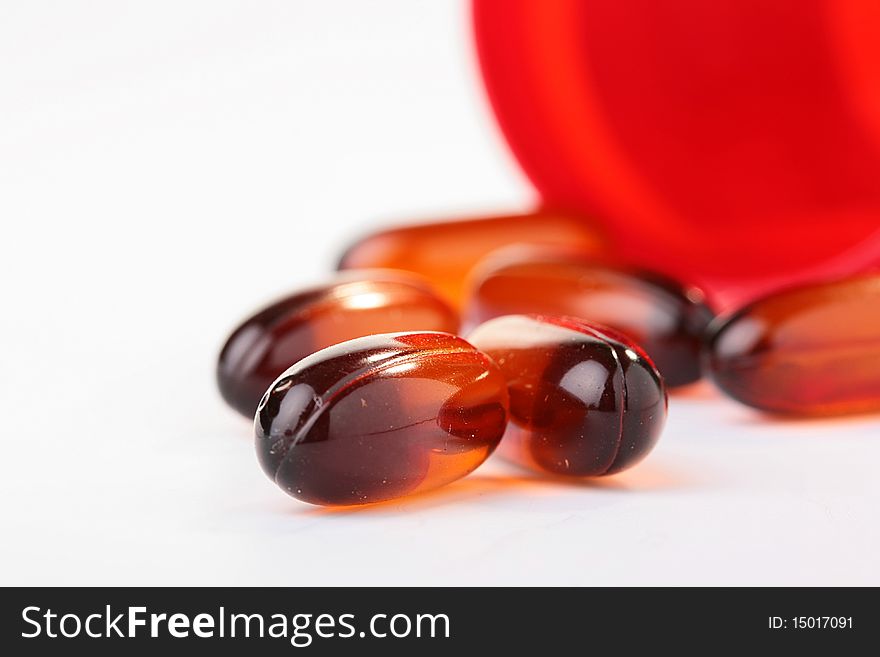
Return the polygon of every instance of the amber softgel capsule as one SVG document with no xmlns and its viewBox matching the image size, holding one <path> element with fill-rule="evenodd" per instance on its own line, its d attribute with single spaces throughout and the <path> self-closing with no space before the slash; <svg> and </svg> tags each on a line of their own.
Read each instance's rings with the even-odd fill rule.
<svg viewBox="0 0 880 657">
<path fill-rule="evenodd" d="M 494 317 L 511 314 L 530 314 L 565 315 L 608 326 L 623 333 L 643 348 L 663 375 L 666 385 L 674 387 L 692 383 L 701 377 L 700 356 L 705 331 L 714 316 L 699 289 L 678 282 L 662 274 L 599 262 L 585 254 L 571 249 L 550 248 L 532 245 L 507 248 L 494 253 L 481 262 L 473 274 L 470 292 L 464 313 L 465 326 L 471 327 Z"/>
<path fill-rule="evenodd" d="M 217 381 L 221 394 L 228 404 L 251 420 L 261 398 L 271 383 L 286 369 L 303 358 L 321 349 L 343 341 L 376 333 L 418 330 L 456 332 L 458 316 L 434 291 L 424 279 L 410 273 L 386 270 L 364 270 L 338 274 L 326 283 L 298 291 L 275 302 L 250 316 L 234 330 L 221 351 L 217 367 Z"/>
<path fill-rule="evenodd" d="M 317 352 L 294 365 L 275 381 L 260 403 L 255 422 L 257 456 L 264 471 L 281 489 L 300 500 L 321 505 L 356 505 L 383 501 L 443 486 L 470 473 L 482 463 L 498 445 L 507 424 L 508 396 L 506 383 L 496 364 L 463 339 L 446 333 L 414 332 L 370 336 L 348 341 Z"/>
<path fill-rule="evenodd" d="M 567 317 L 511 315 L 494 319 L 478 326 L 467 339 L 496 362 L 508 384 L 510 397 L 510 422 L 499 453 L 519 464 L 540 472 L 576 477 L 590 477 L 616 473 L 635 465 L 651 451 L 660 436 L 667 414 L 667 399 L 662 379 L 650 359 L 629 339 L 610 329 Z"/>
<path fill-rule="evenodd" d="M 804 415 L 836 415 L 880 410 L 880 274 L 869 274 L 842 280 L 794 288 L 764 297 L 719 320 L 712 328 L 706 351 L 707 371 L 721 390 L 744 404 L 770 412 Z"/>
<path fill-rule="evenodd" d="M 605 247 L 605 242 L 597 228 L 582 217 L 568 213 L 549 210 L 541 210 L 533 213 L 410 225 L 377 232 L 363 238 L 349 248 L 339 262 L 339 269 L 380 267 L 411 271 L 427 277 L 455 308 L 461 305 L 469 272 L 484 256 L 499 248 L 518 243 L 568 246 L 586 253 L 596 253 Z"/>
</svg>

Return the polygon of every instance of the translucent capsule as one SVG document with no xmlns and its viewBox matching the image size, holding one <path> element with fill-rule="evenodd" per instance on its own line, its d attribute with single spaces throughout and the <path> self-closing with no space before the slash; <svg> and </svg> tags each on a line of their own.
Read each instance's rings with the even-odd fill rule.
<svg viewBox="0 0 880 657">
<path fill-rule="evenodd" d="M 706 358 L 707 371 L 721 390 L 744 404 L 772 412 L 809 415 L 831 415 L 880 410 L 880 275 L 874 274 L 822 284 L 799 287 L 765 297 L 716 322 L 708 342 Z"/>
<path fill-rule="evenodd" d="M 406 270 L 418 273 L 429 279 L 454 307 L 460 307 L 468 273 L 479 260 L 492 251 L 504 246 L 519 243 L 555 245 L 567 245 L 589 253 L 596 253 L 604 244 L 595 227 L 590 225 L 584 218 L 548 210 L 528 214 L 412 225 L 378 232 L 363 238 L 346 251 L 339 263 L 339 269 L 382 267 Z"/>
<path fill-rule="evenodd" d="M 379 502 L 445 485 L 473 471 L 494 451 L 507 425 L 508 395 L 504 378 L 491 360 L 462 339 L 446 333 L 418 332 L 377 335 L 344 342 L 313 354 L 287 370 L 272 386 L 261 401 L 256 416 L 256 448 L 261 467 L 284 491 L 301 500 L 321 505 L 349 505 Z"/>
<path fill-rule="evenodd" d="M 655 273 L 603 264 L 568 249 L 550 249 L 543 247 L 515 247 L 499 251 L 485 259 L 474 272 L 469 296 L 464 312 L 465 327 L 472 327 L 491 318 L 509 314 L 530 313 L 572 316 L 611 327 L 627 335 L 648 353 L 670 387 L 692 383 L 701 377 L 700 356 L 704 333 L 713 316 L 700 291 Z"/>
<path fill-rule="evenodd" d="M 357 337 L 378 333 L 418 330 L 456 332 L 458 325 L 458 316 L 431 288 L 423 279 L 409 273 L 381 270 L 341 273 L 326 284 L 306 289 L 279 300 L 246 319 L 230 336 L 220 354 L 217 369 L 217 380 L 221 394 L 230 406 L 252 419 L 258 403 L 268 387 L 283 371 L 301 359 L 325 347 Z"/>
<path fill-rule="evenodd" d="M 469 341 L 495 361 L 508 383 L 510 398 L 510 422 L 500 450 L 501 454 L 520 464 L 542 472 L 577 477 L 605 475 L 621 471 L 640 461 L 654 446 L 664 425 L 667 412 L 667 400 L 662 380 L 648 357 L 625 337 L 609 329 L 562 317 L 513 315 L 493 319 L 477 327 L 468 337 Z"/>
</svg>

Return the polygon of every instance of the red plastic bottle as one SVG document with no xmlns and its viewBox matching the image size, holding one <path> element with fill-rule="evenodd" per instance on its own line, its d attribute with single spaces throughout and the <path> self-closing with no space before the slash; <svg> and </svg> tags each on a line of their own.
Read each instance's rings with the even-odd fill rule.
<svg viewBox="0 0 880 657">
<path fill-rule="evenodd" d="M 623 257 L 705 286 L 721 306 L 735 305 L 787 283 L 846 275 L 880 266 L 880 67 L 880 5 L 872 0 L 781 2 L 746 0 L 731 2 L 628 0 L 553 0 L 473 0 L 473 16 L 479 57 L 490 100 L 512 150 L 546 202 L 591 214 L 608 229 Z"/>
</svg>

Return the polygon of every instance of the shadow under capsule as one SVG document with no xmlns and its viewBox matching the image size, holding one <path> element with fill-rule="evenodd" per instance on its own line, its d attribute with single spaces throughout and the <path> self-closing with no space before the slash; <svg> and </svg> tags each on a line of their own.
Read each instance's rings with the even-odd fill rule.
<svg viewBox="0 0 880 657">
<path fill-rule="evenodd" d="M 608 477 L 578 478 L 515 472 L 475 474 L 440 488 L 396 499 L 362 505 L 323 507 L 298 504 L 287 512 L 300 516 L 325 517 L 341 517 L 357 515 L 400 515 L 424 511 L 447 505 L 501 496 L 520 497 L 549 497 L 576 489 L 602 494 L 613 493 L 644 493 L 693 487 L 697 482 L 685 474 L 663 466 L 643 464 L 632 470 Z"/>
</svg>

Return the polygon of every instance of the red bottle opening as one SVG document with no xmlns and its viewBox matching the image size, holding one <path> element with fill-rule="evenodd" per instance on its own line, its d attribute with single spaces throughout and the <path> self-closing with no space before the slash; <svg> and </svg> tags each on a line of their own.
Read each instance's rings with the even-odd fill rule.
<svg viewBox="0 0 880 657">
<path fill-rule="evenodd" d="M 706 286 L 722 305 L 734 304 L 787 283 L 845 275 L 880 265 L 880 49 L 880 5 L 870 0 L 794 2 L 680 0 L 676 2 L 579 0 L 473 0 L 473 16 L 480 63 L 493 110 L 516 157 L 548 204 L 572 207 L 595 217 L 615 240 L 621 256 Z"/>
</svg>

